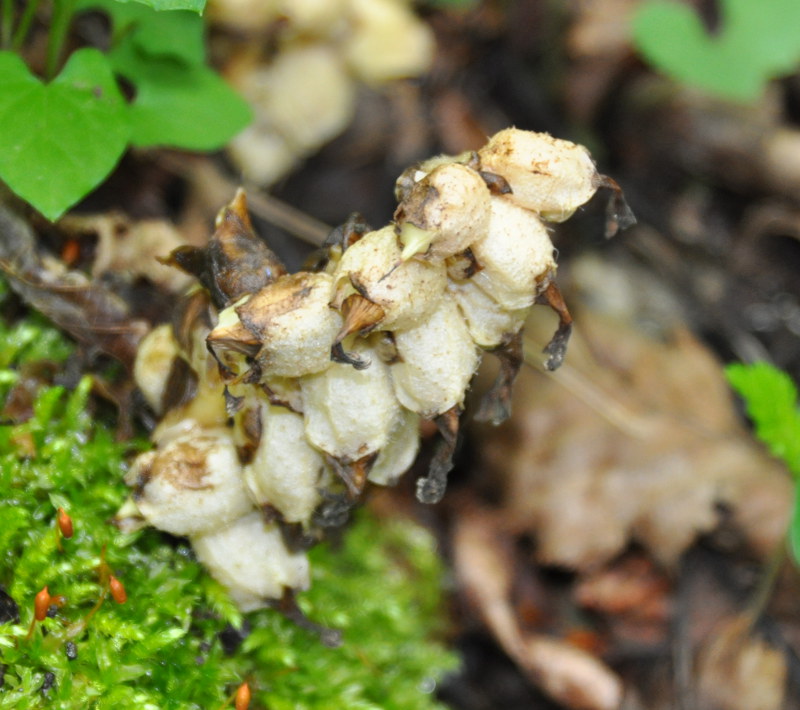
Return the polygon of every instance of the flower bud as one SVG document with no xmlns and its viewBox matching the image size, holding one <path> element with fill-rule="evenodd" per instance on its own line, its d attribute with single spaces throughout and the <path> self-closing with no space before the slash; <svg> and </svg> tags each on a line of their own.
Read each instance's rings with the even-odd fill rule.
<svg viewBox="0 0 800 710">
<path fill-rule="evenodd" d="M 442 259 L 463 251 L 485 236 L 488 228 L 490 192 L 482 177 L 474 169 L 459 163 L 449 163 L 437 167 L 413 186 L 408 195 L 400 204 L 395 213 L 395 219 L 400 226 L 400 239 L 403 244 L 401 258 L 405 260 L 416 254 L 423 254 L 430 260 Z"/>
<path fill-rule="evenodd" d="M 342 324 L 341 316 L 328 306 L 332 295 L 333 277 L 324 273 L 301 272 L 283 277 L 221 313 L 218 325 L 209 335 L 207 340 L 209 347 L 220 362 L 235 375 L 243 375 L 247 366 L 241 356 L 245 354 L 254 357 L 259 379 L 263 380 L 271 376 L 286 377 L 299 377 L 325 370 L 330 364 L 330 349 Z"/>
<path fill-rule="evenodd" d="M 355 103 L 355 85 L 336 47 L 321 43 L 297 42 L 283 47 L 268 65 L 252 66 L 245 54 L 244 62 L 234 63 L 230 72 L 233 83 L 252 106 L 255 114 L 253 122 L 232 140 L 228 150 L 247 178 L 261 185 L 271 184 L 289 171 L 297 162 L 340 133 L 352 119 Z"/>
<path fill-rule="evenodd" d="M 350 9 L 353 31 L 343 46 L 345 57 L 351 69 L 364 82 L 374 85 L 419 75 L 428 70 L 432 61 L 435 48 L 435 41 L 431 29 L 414 15 L 407 3 L 396 0 L 350 0 Z"/>
<path fill-rule="evenodd" d="M 137 457 L 125 478 L 127 485 L 134 487 L 134 499 L 142 515 L 153 526 L 176 535 L 192 535 L 223 526 L 251 510 L 253 506 L 241 482 L 241 467 L 230 432 L 225 429 L 203 429 L 181 434 L 163 444 L 158 450 L 144 453 Z"/>
<path fill-rule="evenodd" d="M 419 415 L 406 409 L 402 409 L 402 413 L 390 436 L 387 444 L 383 447 L 368 474 L 368 480 L 378 485 L 391 486 L 395 485 L 400 477 L 411 467 L 418 453 L 420 440 L 419 425 Z"/>
<path fill-rule="evenodd" d="M 307 589 L 310 583 L 308 561 L 304 553 L 288 551 L 277 523 L 266 523 L 259 512 L 254 512 L 238 519 L 227 526 L 193 537 L 191 541 L 198 559 L 209 571 L 213 577 L 226 587 L 234 600 L 244 612 L 266 607 L 268 601 L 282 598 L 285 589 Z"/>
<path fill-rule="evenodd" d="M 480 288 L 471 280 L 452 282 L 448 285 L 449 291 L 456 302 L 469 330 L 470 335 L 477 346 L 486 349 L 492 349 L 504 342 L 508 335 L 516 333 L 521 329 L 528 314 L 527 308 L 512 310 L 507 309 Z"/>
<path fill-rule="evenodd" d="M 283 407 L 272 406 L 264 397 L 258 397 L 258 418 L 260 426 L 260 437 L 251 461 L 244 466 L 244 482 L 253 500 L 260 506 L 268 504 L 280 512 L 285 522 L 307 524 L 320 501 L 319 489 L 323 484 L 325 469 L 323 457 L 306 441 L 302 416 Z"/>
<path fill-rule="evenodd" d="M 583 146 L 542 133 L 538 133 L 510 128 L 499 132 L 478 152 L 481 169 L 503 176 L 512 189 L 509 199 L 520 207 L 535 211 L 546 221 L 563 222 L 592 197 L 600 184 L 598 173 L 589 153 Z"/>
<path fill-rule="evenodd" d="M 446 273 L 443 264 L 435 264 L 415 259 L 401 260 L 401 248 L 393 226 L 389 225 L 377 231 L 368 233 L 344 252 L 334 277 L 335 283 L 335 294 L 331 305 L 338 309 L 342 308 L 345 299 L 355 293 L 382 308 L 382 317 L 377 313 L 374 327 L 389 330 L 409 327 L 421 321 L 432 311 L 446 284 Z M 366 326 L 361 326 L 360 330 L 366 330 Z"/>
<path fill-rule="evenodd" d="M 555 272 L 554 250 L 547 230 L 534 213 L 516 206 L 502 197 L 492 197 L 491 202 L 491 218 L 487 237 L 474 245 L 471 250 L 481 269 L 474 274 L 472 281 L 505 308 L 512 310 L 527 308 L 533 304 L 537 296 L 549 283 Z"/>
<path fill-rule="evenodd" d="M 480 361 L 480 356 L 455 302 L 448 294 L 438 301 L 437 309 L 424 321 L 413 328 L 395 331 L 395 341 L 400 361 L 390 366 L 396 396 L 402 405 L 426 418 L 432 418 L 463 402 L 466 389 Z"/>
<path fill-rule="evenodd" d="M 172 333 L 172 328 L 168 323 L 155 328 L 143 338 L 138 347 L 133 373 L 135 382 L 151 409 L 157 414 L 163 414 L 162 406 L 164 394 L 167 388 L 167 384 L 174 361 L 179 355 L 178 345 Z"/>
<path fill-rule="evenodd" d="M 394 194 L 398 204 L 407 198 L 414 186 L 436 168 L 440 166 L 455 163 L 477 165 L 477 154 L 472 151 L 466 151 L 458 155 L 450 155 L 442 154 L 419 162 L 405 169 L 395 182 Z"/>
<path fill-rule="evenodd" d="M 303 399 L 306 437 L 315 447 L 344 462 L 350 463 L 381 450 L 387 443 L 400 415 L 400 407 L 395 397 L 388 367 L 371 349 L 365 341 L 355 343 L 354 351 L 358 358 L 371 362 L 365 369 L 356 369 L 346 364 L 335 363 L 325 372 L 303 378 L 300 383 Z"/>
</svg>

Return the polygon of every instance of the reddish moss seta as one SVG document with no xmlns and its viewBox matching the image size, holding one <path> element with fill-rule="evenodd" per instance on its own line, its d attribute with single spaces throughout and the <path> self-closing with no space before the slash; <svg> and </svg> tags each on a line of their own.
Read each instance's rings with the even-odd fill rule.
<svg viewBox="0 0 800 710">
<path fill-rule="evenodd" d="M 249 706 L 251 695 L 249 684 L 245 682 L 240 685 L 236 692 L 234 704 L 235 710 L 247 710 Z"/>
<path fill-rule="evenodd" d="M 63 508 L 59 507 L 57 513 L 57 521 L 58 527 L 62 535 L 66 539 L 70 539 L 74 533 L 73 521 Z"/>
<path fill-rule="evenodd" d="M 46 586 L 35 596 L 34 603 L 34 617 L 36 621 L 43 621 L 47 614 L 48 609 L 51 603 L 51 597 L 48 591 L 48 587 Z"/>
<path fill-rule="evenodd" d="M 119 604 L 124 604 L 127 599 L 126 591 L 123 585 L 114 575 L 109 575 L 109 587 L 112 598 Z"/>
</svg>

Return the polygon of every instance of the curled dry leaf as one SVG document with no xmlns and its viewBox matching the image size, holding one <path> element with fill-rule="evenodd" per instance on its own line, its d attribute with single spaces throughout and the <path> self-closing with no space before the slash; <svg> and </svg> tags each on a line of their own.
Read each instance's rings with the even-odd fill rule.
<svg viewBox="0 0 800 710">
<path fill-rule="evenodd" d="M 608 668 L 588 653 L 565 642 L 523 630 L 511 602 L 511 593 L 515 562 L 511 549 L 511 537 L 497 524 L 497 519 L 488 513 L 472 510 L 460 510 L 453 535 L 454 560 L 457 574 L 466 594 L 502 647 L 535 684 L 555 700 L 574 710 L 617 710 L 622 698 L 622 683 Z"/>
<path fill-rule="evenodd" d="M 717 710 L 778 710 L 785 707 L 785 689 L 787 670 L 784 654 L 764 641 L 751 635 L 751 620 L 747 617 L 738 617 L 726 622 L 702 651 L 698 663 L 698 707 L 713 708 Z"/>
<path fill-rule="evenodd" d="M 720 504 L 729 507 L 748 544 L 759 554 L 767 554 L 780 542 L 788 524 L 792 485 L 781 466 L 754 443 L 740 422 L 717 360 L 687 332 L 677 328 L 664 343 L 595 313 L 580 320 L 580 336 L 563 368 L 549 377 L 529 369 L 520 373 L 515 398 L 519 404 L 511 421 L 482 440 L 486 461 L 502 482 L 502 496 L 510 524 L 520 531 L 535 532 L 542 561 L 579 568 L 595 567 L 615 556 L 633 539 L 646 546 L 659 561 L 670 566 L 698 535 L 712 530 L 717 526 Z M 529 339 L 527 352 L 536 353 L 541 347 Z M 529 320 L 529 334 L 537 325 Z"/>
<path fill-rule="evenodd" d="M 611 628 L 613 636 L 626 642 L 641 646 L 661 644 L 667 634 L 673 611 L 672 584 L 666 573 L 642 552 L 630 552 L 603 568 L 583 574 L 576 582 L 573 594 L 578 605 L 596 614 L 602 614 Z"/>
<path fill-rule="evenodd" d="M 157 259 L 186 244 L 183 236 L 172 224 L 163 220 L 149 220 L 133 221 L 121 214 L 113 213 L 90 215 L 68 215 L 60 220 L 59 227 L 69 234 L 78 235 L 94 234 L 98 238 L 90 273 L 96 279 L 107 273 L 125 274 L 133 278 L 145 277 L 158 286 L 172 293 L 179 293 L 190 285 L 191 277 L 159 262 Z"/>
<path fill-rule="evenodd" d="M 146 322 L 132 318 L 127 304 L 116 294 L 97 282 L 93 282 L 81 272 L 66 270 L 62 264 L 49 257 L 42 256 L 37 250 L 35 236 L 29 225 L 6 209 L 0 207 L 0 268 L 11 287 L 31 306 L 44 314 L 88 349 L 106 354 L 122 362 L 127 368 L 132 369 L 138 344 L 148 330 Z"/>
</svg>

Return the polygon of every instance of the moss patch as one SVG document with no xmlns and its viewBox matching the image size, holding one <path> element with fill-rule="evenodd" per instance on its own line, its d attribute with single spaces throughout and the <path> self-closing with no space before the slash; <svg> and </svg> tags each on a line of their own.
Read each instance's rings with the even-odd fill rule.
<svg viewBox="0 0 800 710">
<path fill-rule="evenodd" d="M 440 600 L 441 571 L 430 536 L 410 523 L 378 520 L 362 511 L 337 551 L 323 545 L 311 552 L 315 585 L 299 599 L 302 607 L 316 621 L 343 630 L 344 644 L 333 650 L 271 610 L 250 614 L 244 620 L 220 585 L 207 576 L 186 544 L 150 529 L 127 536 L 108 523 L 128 493 L 121 479 L 128 458 L 149 444 L 142 440 L 118 444 L 103 423 L 92 420 L 89 404 L 90 379 L 86 378 L 71 392 L 55 385 L 40 388 L 33 399 L 33 416 L 21 423 L 4 419 L 0 428 L 0 585 L 18 606 L 18 618 L 0 623 L 0 708 L 220 708 L 242 681 L 249 682 L 254 694 L 251 708 L 290 709 L 439 708 L 430 691 L 442 674 L 456 665 L 456 658 L 433 638 L 441 631 Z M 64 361 L 71 350 L 58 333 L 39 318 L 9 327 L 0 323 L 0 401 L 5 401 L 28 367 L 44 359 Z M 52 597 L 63 596 L 64 602 L 27 637 L 36 593 L 46 585 Z M 99 570 L 104 561 L 125 586 L 129 600 L 120 606 L 108 596 L 86 621 L 106 592 Z M 70 540 L 58 540 L 55 517 L 60 506 L 73 518 L 75 533 Z M 246 625 L 250 631 L 238 648 L 227 650 L 220 633 Z M 0 599 L 0 622 L 14 606 L 6 596 Z"/>
</svg>

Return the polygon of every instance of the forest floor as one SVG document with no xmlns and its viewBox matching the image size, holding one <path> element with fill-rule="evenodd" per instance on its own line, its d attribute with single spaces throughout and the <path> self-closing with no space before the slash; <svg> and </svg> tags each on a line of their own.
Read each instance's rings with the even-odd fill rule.
<svg viewBox="0 0 800 710">
<path fill-rule="evenodd" d="M 556 374 L 542 371 L 539 353 L 554 325 L 548 313 L 536 313 L 526 329 L 527 363 L 515 386 L 512 419 L 497 428 L 471 421 L 471 406 L 445 501 L 429 508 L 414 502 L 412 475 L 395 489 L 373 493 L 367 504 L 382 514 L 412 515 L 435 532 L 452 576 L 452 640 L 464 658 L 463 670 L 440 688 L 440 698 L 459 710 L 604 709 L 618 696 L 627 710 L 772 710 L 800 708 L 800 574 L 783 551 L 792 495 L 789 475 L 754 439 L 721 370 L 725 362 L 768 360 L 800 380 L 800 172 L 789 151 L 767 153 L 775 136 L 800 143 L 800 76 L 773 82 L 760 100 L 746 106 L 718 100 L 660 79 L 638 59 L 620 28 L 633 3 L 620 0 L 573 4 L 561 13 L 539 0 L 510 3 L 485 3 L 466 13 L 438 9 L 424 16 L 436 33 L 438 51 L 428 76 L 380 91 L 361 89 L 355 119 L 347 130 L 270 191 L 272 196 L 295 209 L 286 216 L 263 192 L 249 194 L 256 230 L 295 269 L 326 230 L 358 210 L 376 227 L 392 219 L 394 180 L 407 165 L 430 155 L 476 149 L 494 132 L 511 125 L 573 140 L 589 147 L 601 171 L 619 182 L 639 222 L 611 240 L 605 240 L 603 192 L 569 222 L 553 229 L 559 256 L 558 281 L 577 323 L 565 364 Z M 133 219 L 171 219 L 190 243 L 202 244 L 216 211 L 229 201 L 238 181 L 225 156 L 197 157 L 164 150 L 128 153 L 108 183 L 78 207 L 78 214 L 121 212 Z M 76 268 L 88 267 L 101 256 L 113 271 L 115 242 L 77 224 L 70 232 L 41 225 L 42 240 Z M 155 324 L 168 309 L 169 297 L 149 295 L 136 314 Z M 472 387 L 477 399 L 491 375 L 491 362 Z M 137 259 L 153 259 L 143 248 Z"/>
</svg>

